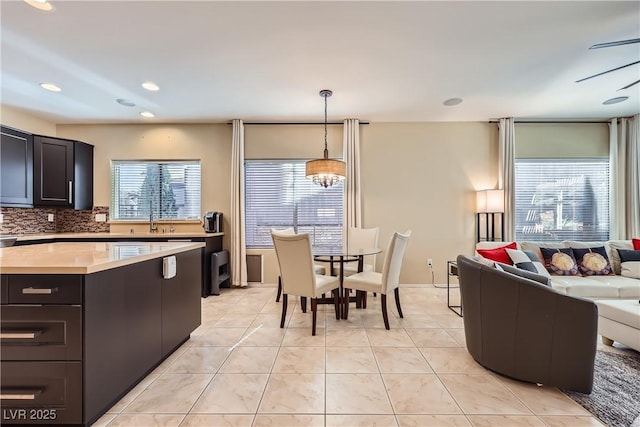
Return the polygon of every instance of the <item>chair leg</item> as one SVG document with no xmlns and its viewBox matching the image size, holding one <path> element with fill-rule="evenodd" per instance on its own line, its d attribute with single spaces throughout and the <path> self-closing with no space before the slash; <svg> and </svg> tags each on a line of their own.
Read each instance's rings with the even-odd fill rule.
<svg viewBox="0 0 640 427">
<path fill-rule="evenodd" d="M 280 327 L 283 328 L 284 328 L 285 318 L 287 309 L 288 301 L 288 296 L 287 294 L 283 294 L 282 313 L 281 319 L 281 323 Z"/>
<path fill-rule="evenodd" d="M 359 309 L 361 308 L 361 299 L 362 297 L 361 292 L 360 290 L 356 290 L 356 308 Z"/>
<path fill-rule="evenodd" d="M 382 313 L 385 326 L 386 330 L 390 330 L 389 322 L 388 317 L 386 299 L 386 294 L 381 294 L 381 299 Z"/>
<path fill-rule="evenodd" d="M 276 300 L 274 301 L 279 302 L 280 300 L 280 299 L 282 291 L 282 285 L 281 278 L 282 277 L 278 276 L 278 284 Z"/>
<path fill-rule="evenodd" d="M 349 302 L 350 294 L 350 289 L 345 289 L 344 304 L 344 310 L 342 318 L 344 319 L 348 319 Z"/>
<path fill-rule="evenodd" d="M 341 311 L 340 306 L 339 290 L 335 288 L 332 292 L 334 297 L 334 305 L 336 316 L 336 320 L 339 320 Z"/>
<path fill-rule="evenodd" d="M 361 305 L 363 309 L 366 309 L 367 307 L 367 298 L 368 292 L 364 291 L 363 290 L 362 296 L 362 300 Z"/>
<path fill-rule="evenodd" d="M 307 312 L 307 298 L 305 297 L 300 297 L 302 312 L 305 313 Z"/>
<path fill-rule="evenodd" d="M 317 311 L 317 298 L 311 298 L 312 321 L 312 336 L 316 336 L 316 331 Z"/>
<path fill-rule="evenodd" d="M 399 315 L 400 318 L 403 318 L 403 314 L 401 309 L 399 293 L 399 288 L 395 288 L 394 291 L 396 305 Z"/>
</svg>

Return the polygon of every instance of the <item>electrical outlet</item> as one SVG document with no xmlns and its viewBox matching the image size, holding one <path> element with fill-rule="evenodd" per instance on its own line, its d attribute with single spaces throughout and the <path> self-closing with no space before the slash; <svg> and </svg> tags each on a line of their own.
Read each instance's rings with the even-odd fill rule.
<svg viewBox="0 0 640 427">
<path fill-rule="evenodd" d="M 432 259 L 428 259 L 427 262 L 427 267 L 432 268 L 433 266 L 433 261 Z"/>
<path fill-rule="evenodd" d="M 3 222 L 3 214 L 0 214 L 0 224 L 4 223 Z"/>
<path fill-rule="evenodd" d="M 106 222 L 106 214 L 96 214 L 95 217 L 95 221 L 98 222 Z"/>
<path fill-rule="evenodd" d="M 48 214 L 48 221 L 50 222 L 54 222 L 55 218 L 54 214 Z"/>
</svg>

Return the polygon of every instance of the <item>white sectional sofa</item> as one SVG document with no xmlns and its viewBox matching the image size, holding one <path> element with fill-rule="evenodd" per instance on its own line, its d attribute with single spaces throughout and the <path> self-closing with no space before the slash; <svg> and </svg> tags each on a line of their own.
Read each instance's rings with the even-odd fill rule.
<svg viewBox="0 0 640 427">
<path fill-rule="evenodd" d="M 573 241 L 553 242 L 531 242 L 527 241 L 517 242 L 517 248 L 526 251 L 531 251 L 537 254 L 540 262 L 544 263 L 539 247 L 558 248 L 583 248 L 604 246 L 615 275 L 601 276 L 561 276 L 551 275 L 550 280 L 551 286 L 560 293 L 596 300 L 609 299 L 640 299 L 640 279 L 622 276 L 620 262 L 617 249 L 634 249 L 631 240 L 612 240 L 605 242 L 577 242 Z M 476 249 L 493 249 L 505 246 L 510 242 L 481 242 L 476 244 Z"/>
</svg>

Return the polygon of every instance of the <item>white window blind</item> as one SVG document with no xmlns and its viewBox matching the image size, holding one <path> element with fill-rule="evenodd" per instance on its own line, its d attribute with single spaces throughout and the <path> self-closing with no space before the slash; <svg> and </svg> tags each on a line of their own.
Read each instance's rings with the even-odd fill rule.
<svg viewBox="0 0 640 427">
<path fill-rule="evenodd" d="M 111 165 L 111 218 L 117 220 L 149 220 L 151 213 L 155 219 L 167 219 L 178 220 L 199 219 L 201 206 L 201 168 L 200 161 L 150 161 L 112 160 Z"/>
<path fill-rule="evenodd" d="M 329 188 L 324 188 L 305 178 L 305 161 L 289 160 L 251 160 L 245 162 L 245 213 L 246 243 L 247 247 L 272 247 L 270 228 L 279 228 L 294 227 L 298 233 L 309 233 L 313 246 L 342 246 L 343 200 L 344 187 L 342 182 Z"/>
<path fill-rule="evenodd" d="M 516 240 L 549 241 L 575 240 L 580 241 L 606 241 L 609 237 L 609 159 L 568 159 L 515 159 L 515 216 Z"/>
</svg>

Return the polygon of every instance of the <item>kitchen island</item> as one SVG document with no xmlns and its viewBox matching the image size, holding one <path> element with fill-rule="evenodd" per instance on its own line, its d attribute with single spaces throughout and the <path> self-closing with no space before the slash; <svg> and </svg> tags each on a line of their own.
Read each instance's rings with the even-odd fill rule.
<svg viewBox="0 0 640 427">
<path fill-rule="evenodd" d="M 201 255 L 204 242 L 60 242 L 4 248 L 0 249 L 1 356 L 0 365 L 0 421 L 1 425 L 22 424 L 90 425 L 187 339 L 192 331 L 200 325 Z"/>
<path fill-rule="evenodd" d="M 202 242 L 206 243 L 201 253 L 202 257 L 202 275 L 201 294 L 203 298 L 209 297 L 212 279 L 211 255 L 223 250 L 223 239 L 224 233 L 207 233 L 203 231 L 195 232 L 101 232 L 36 233 L 17 236 L 15 246 L 60 242 L 113 242 L 117 241 L 150 242 L 185 241 Z"/>
</svg>

